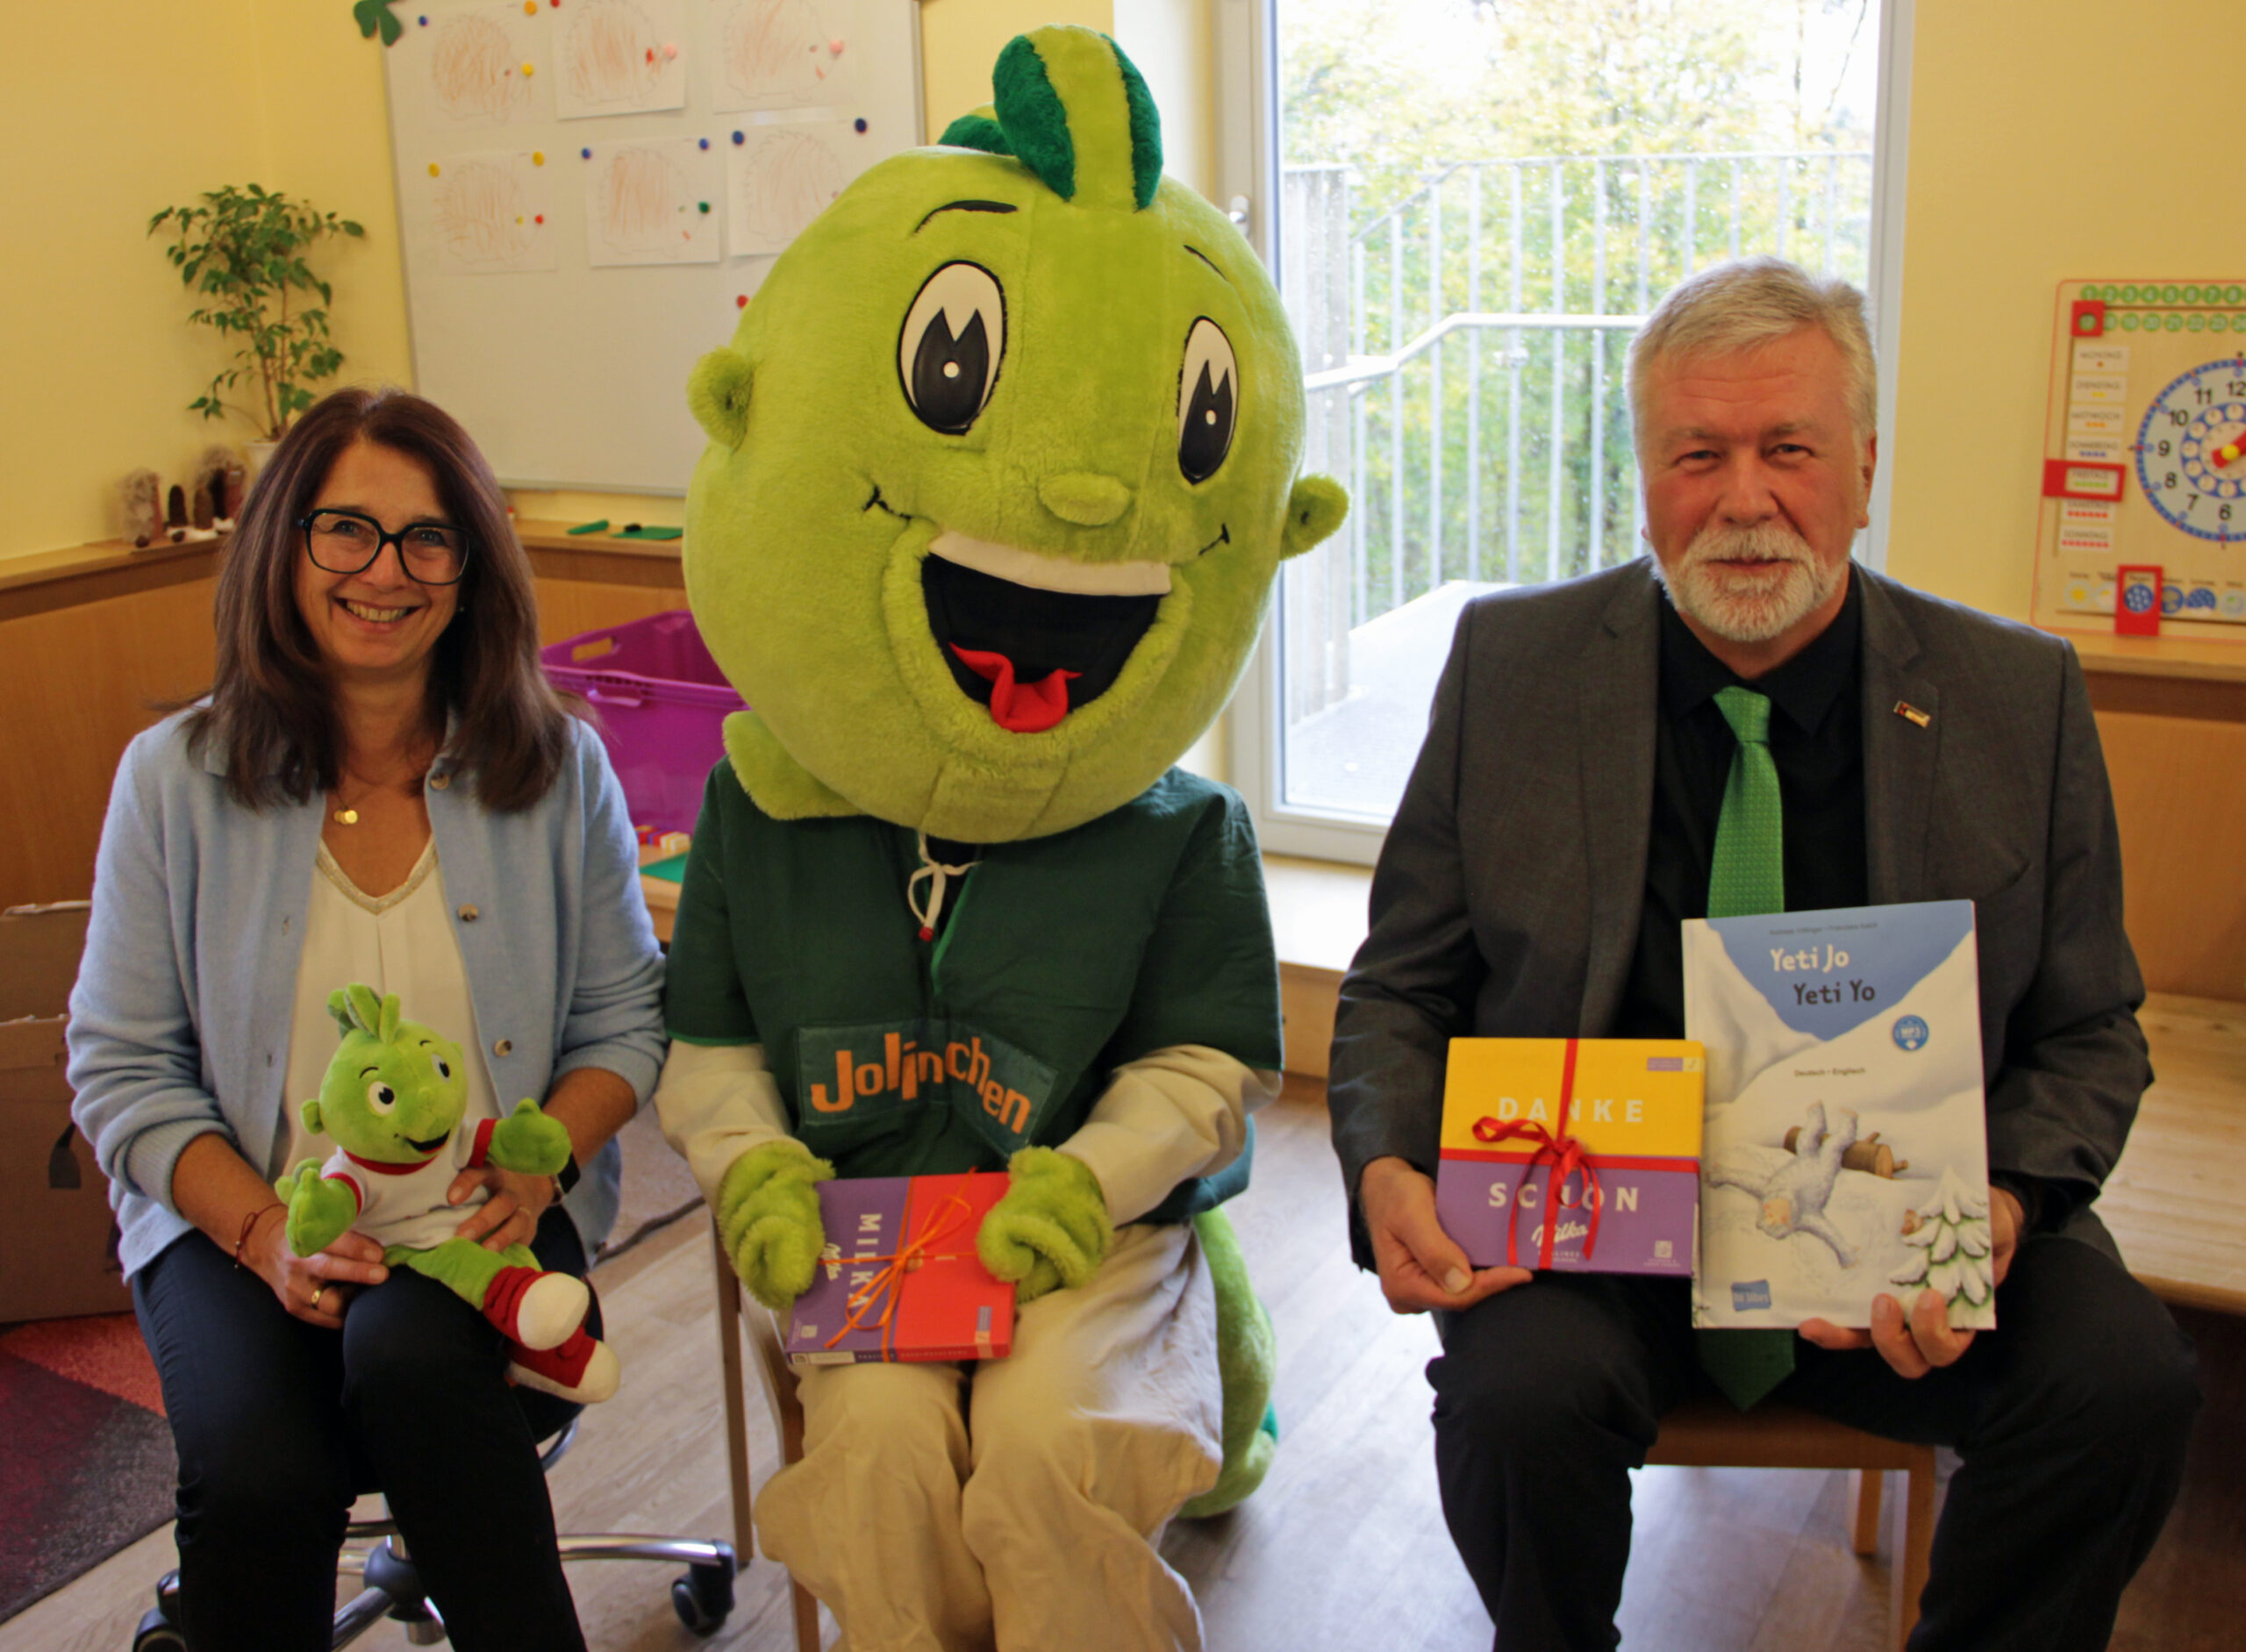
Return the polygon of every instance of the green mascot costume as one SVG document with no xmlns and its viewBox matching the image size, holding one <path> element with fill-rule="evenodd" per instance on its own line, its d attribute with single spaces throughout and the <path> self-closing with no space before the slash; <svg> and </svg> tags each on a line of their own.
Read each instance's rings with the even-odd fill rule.
<svg viewBox="0 0 2246 1652">
<path fill-rule="evenodd" d="M 1331 534 L 1347 507 L 1334 483 L 1298 476 L 1304 418 L 1299 362 L 1276 290 L 1227 219 L 1162 172 L 1157 115 L 1139 75 L 1105 36 L 1059 26 L 1013 39 L 996 65 L 994 105 L 862 175 L 776 261 L 728 347 L 699 363 L 689 395 L 710 440 L 690 490 L 686 584 L 710 651 L 753 709 L 730 719 L 693 841 L 673 940 L 667 1015 L 675 1046 L 656 1098 L 667 1135 L 691 1162 L 745 1284 L 776 1309 L 806 1288 L 823 1240 L 813 1185 L 822 1178 L 1008 1169 L 1013 1182 L 976 1236 L 985 1262 L 1019 1287 L 1014 1353 L 978 1365 L 864 1364 L 806 1373 L 805 1456 L 771 1478 L 755 1510 L 765 1548 L 833 1609 L 851 1648 L 1198 1648 L 1198 1610 L 1153 1546 L 1167 1520 L 1244 1497 L 1268 1462 L 1269 1331 L 1217 1204 L 1247 1182 L 1250 1112 L 1276 1091 L 1281 1053 L 1276 966 L 1253 830 L 1236 796 L 1172 767 L 1225 704 L 1254 642 L 1279 561 Z M 910 1052 L 971 1051 L 949 1065 Z"/>
</svg>

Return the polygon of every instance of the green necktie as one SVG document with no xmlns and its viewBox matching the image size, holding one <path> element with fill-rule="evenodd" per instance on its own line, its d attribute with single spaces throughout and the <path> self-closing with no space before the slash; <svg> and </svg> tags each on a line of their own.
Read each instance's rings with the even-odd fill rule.
<svg viewBox="0 0 2246 1652">
<path fill-rule="evenodd" d="M 1768 740 L 1770 705 L 1765 695 L 1734 685 L 1720 690 L 1713 698 L 1737 741 L 1723 797 L 1711 868 L 1708 914 L 1713 919 L 1784 912 L 1783 815 L 1778 776 Z M 1713 1380 L 1742 1411 L 1750 1408 L 1794 1370 L 1793 1332 L 1783 1330 L 1704 1330 L 1698 1333 L 1699 1360 Z"/>
</svg>

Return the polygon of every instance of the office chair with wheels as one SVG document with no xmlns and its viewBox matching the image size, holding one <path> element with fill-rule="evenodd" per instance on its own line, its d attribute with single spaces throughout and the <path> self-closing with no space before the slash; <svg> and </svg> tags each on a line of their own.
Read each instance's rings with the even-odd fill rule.
<svg viewBox="0 0 2246 1652">
<path fill-rule="evenodd" d="M 365 1588 L 336 1612 L 331 1647 L 343 1648 L 386 1617 L 404 1622 L 410 1643 L 433 1646 L 447 1639 L 441 1618 L 426 1596 L 415 1565 L 399 1540 L 394 1520 L 385 1518 L 349 1523 L 338 1570 L 363 1577 Z M 562 1560 L 631 1559 L 684 1562 L 688 1570 L 671 1584 L 672 1604 L 683 1625 L 699 1636 L 714 1634 L 733 1610 L 738 1561 L 734 1547 L 723 1541 L 630 1534 L 561 1535 L 558 1545 Z M 186 1641 L 176 1620 L 177 1572 L 172 1570 L 158 1583 L 156 1605 L 142 1619 L 132 1643 L 132 1652 L 186 1652 Z M 581 1419 L 575 1417 L 540 1450 L 540 1470 L 549 1471 L 576 1441 Z M 347 1545 L 372 1541 L 372 1547 L 355 1550 Z"/>
</svg>

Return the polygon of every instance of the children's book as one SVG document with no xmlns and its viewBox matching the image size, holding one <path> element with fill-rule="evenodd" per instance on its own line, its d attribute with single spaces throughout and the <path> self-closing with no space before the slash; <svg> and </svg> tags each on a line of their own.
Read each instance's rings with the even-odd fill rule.
<svg viewBox="0 0 2246 1652">
<path fill-rule="evenodd" d="M 1003 1172 L 903 1177 L 836 1178 L 817 1185 L 826 1242 L 811 1287 L 797 1298 L 788 1319 L 783 1351 L 797 1368 L 879 1361 L 953 1361 L 1005 1357 L 1011 1350 L 1016 1288 L 991 1276 L 976 1252 L 976 1236 L 984 1217 L 1006 1191 L 1010 1178 Z"/>
<path fill-rule="evenodd" d="M 1436 1192 L 1438 1219 L 1476 1267 L 1513 1265 L 1559 1270 L 1686 1276 L 1692 1268 L 1703 1095 L 1702 1048 L 1690 1041 L 1463 1038 L 1449 1045 Z"/>
<path fill-rule="evenodd" d="M 1890 1294 L 1908 1309 L 1929 1286 L 1948 1298 L 1952 1327 L 1984 1328 L 1995 1325 L 1977 954 L 1972 903 L 1948 901 L 1686 921 L 1683 936 L 1686 1030 L 1706 1048 L 1707 1081 L 1694 1316 L 1697 1326 L 1790 1327 L 1815 1317 L 1843 1327 L 1868 1327 L 1873 1298 Z"/>
</svg>

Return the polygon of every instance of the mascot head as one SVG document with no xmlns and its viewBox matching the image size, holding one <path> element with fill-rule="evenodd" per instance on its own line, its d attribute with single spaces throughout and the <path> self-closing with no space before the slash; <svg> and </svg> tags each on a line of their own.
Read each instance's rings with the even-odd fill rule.
<svg viewBox="0 0 2246 1652">
<path fill-rule="evenodd" d="M 1086 29 L 1053 26 L 1012 40 L 998 60 L 993 107 L 953 123 L 941 146 L 898 154 L 862 175 L 776 261 L 727 347 L 698 363 L 689 397 L 711 440 L 690 489 L 684 572 L 694 615 L 715 659 L 752 708 L 726 726 L 733 767 L 762 809 L 778 819 L 860 812 L 964 842 L 1002 842 L 1064 831 L 1128 802 L 1186 750 L 1226 703 L 1254 640 L 1278 562 L 1331 534 L 1347 506 L 1335 483 L 1297 476 L 1304 419 L 1299 361 L 1277 291 L 1247 242 L 1220 212 L 1160 171 L 1159 121 L 1142 80 L 1110 39 Z"/>
</svg>

